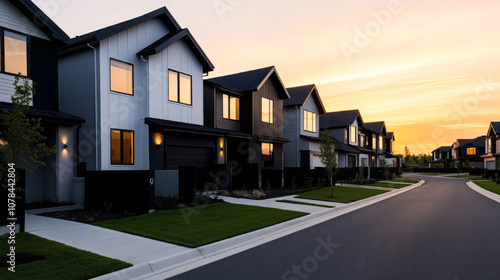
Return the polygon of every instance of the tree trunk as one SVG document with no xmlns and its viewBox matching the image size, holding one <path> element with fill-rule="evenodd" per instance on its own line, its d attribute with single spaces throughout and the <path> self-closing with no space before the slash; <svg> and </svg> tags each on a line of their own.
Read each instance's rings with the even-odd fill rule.
<svg viewBox="0 0 500 280">
<path fill-rule="evenodd" d="M 330 193 L 330 197 L 334 198 L 333 197 L 333 186 L 332 177 L 330 177 L 330 187 L 331 185 Z"/>
</svg>

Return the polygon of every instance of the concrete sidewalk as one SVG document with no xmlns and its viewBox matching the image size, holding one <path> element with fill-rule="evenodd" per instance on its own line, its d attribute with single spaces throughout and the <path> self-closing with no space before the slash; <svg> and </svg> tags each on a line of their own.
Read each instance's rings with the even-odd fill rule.
<svg viewBox="0 0 500 280">
<path fill-rule="evenodd" d="M 28 214 L 26 216 L 26 231 L 44 238 L 55 241 L 80 249 L 133 264 L 132 267 L 95 278 L 100 280 L 109 279 L 164 279 L 224 258 L 263 244 L 295 232 L 309 227 L 410 190 L 423 184 L 424 180 L 420 183 L 348 204 L 320 201 L 299 199 L 290 196 L 264 200 L 239 199 L 230 197 L 222 197 L 226 202 L 276 208 L 310 213 L 309 215 L 245 234 L 193 249 L 102 228 L 86 224 Z M 275 200 L 284 200 L 286 199 L 333 206 L 336 208 L 329 208 L 278 202 Z"/>
</svg>

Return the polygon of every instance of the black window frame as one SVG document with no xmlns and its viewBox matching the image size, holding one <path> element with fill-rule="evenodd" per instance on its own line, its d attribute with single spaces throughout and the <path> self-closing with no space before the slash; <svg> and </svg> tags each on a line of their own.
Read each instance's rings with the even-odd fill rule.
<svg viewBox="0 0 500 280">
<path fill-rule="evenodd" d="M 269 100 L 269 117 L 268 121 L 265 121 L 264 118 L 264 112 L 261 112 L 261 122 L 264 123 L 270 124 L 274 124 L 274 100 L 270 98 L 263 96 L 261 98 L 261 110 L 263 106 L 263 100 L 265 99 Z"/>
<path fill-rule="evenodd" d="M 265 168 L 274 168 L 274 143 L 266 142 L 262 142 L 261 145 L 261 153 L 262 167 Z M 269 155 L 265 155 L 269 157 L 267 161 L 264 160 L 264 149 L 262 149 L 262 146 L 265 144 L 269 145 L 269 149 L 270 153 Z"/>
<path fill-rule="evenodd" d="M 317 121 L 318 123 L 317 115 L 316 113 L 305 109 L 303 111 L 303 126 L 304 126 L 303 130 L 307 132 L 313 133 L 317 133 Z M 306 115 L 310 115 L 308 114 L 312 115 L 311 121 L 314 117 L 314 125 L 312 128 L 312 130 L 308 130 L 307 128 L 309 125 L 309 123 L 307 121 L 308 124 L 306 128 Z"/>
<path fill-rule="evenodd" d="M 177 101 L 171 100 L 170 99 L 170 92 L 168 92 L 167 100 L 170 102 L 186 105 L 191 106 L 193 106 L 193 82 L 192 75 L 182 72 L 171 69 L 168 69 L 167 76 L 168 81 L 170 84 L 170 77 L 169 72 L 173 72 L 177 74 Z M 180 79 L 180 74 L 182 74 L 190 77 L 190 99 L 191 103 L 185 103 L 180 101 L 181 94 Z"/>
<path fill-rule="evenodd" d="M 239 122 L 240 120 L 240 111 L 239 107 L 238 110 L 237 118 L 235 119 L 231 118 L 231 98 L 235 98 L 238 99 L 238 106 L 240 106 L 240 103 L 241 101 L 239 97 L 230 95 L 225 93 L 222 93 L 222 117 L 224 120 L 237 121 Z M 225 110 L 224 107 L 224 99 L 226 95 L 228 99 L 228 106 L 227 110 L 228 118 L 224 117 Z"/>
<path fill-rule="evenodd" d="M 6 72 L 5 69 L 5 31 L 6 31 L 20 35 L 24 36 L 26 39 L 26 65 L 27 63 L 26 75 L 20 75 L 23 77 L 29 77 L 31 73 L 30 68 L 31 68 L 30 51 L 30 36 L 26 34 L 17 31 L 2 27 L 0 27 L 0 73 L 13 76 L 16 76 L 20 73 L 16 73 Z"/>
<path fill-rule="evenodd" d="M 126 62 L 118 59 L 112 58 L 110 56 L 109 63 L 109 88 L 110 92 L 121 94 L 128 96 L 134 96 L 135 94 L 135 89 L 134 91 L 135 86 L 135 82 L 134 73 L 135 75 L 134 68 L 135 68 L 133 63 Z M 112 60 L 126 64 L 131 65 L 132 67 L 132 92 L 131 94 L 129 93 L 117 91 L 111 89 L 111 62 Z"/>
<path fill-rule="evenodd" d="M 131 166 L 135 165 L 135 131 L 133 130 L 121 129 L 111 128 L 110 131 L 110 159 L 110 163 L 111 165 L 120 166 Z M 132 140 L 133 144 L 132 147 L 132 163 L 123 163 L 123 158 L 124 160 L 123 153 L 123 132 L 132 132 Z M 112 154 L 111 156 L 112 150 L 112 132 L 114 131 L 119 131 L 120 133 L 120 163 L 113 163 L 112 160 Z"/>
</svg>

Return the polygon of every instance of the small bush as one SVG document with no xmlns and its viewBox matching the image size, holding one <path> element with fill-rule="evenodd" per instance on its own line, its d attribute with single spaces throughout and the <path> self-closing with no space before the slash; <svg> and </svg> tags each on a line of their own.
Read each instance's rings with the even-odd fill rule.
<svg viewBox="0 0 500 280">
<path fill-rule="evenodd" d="M 237 198 L 242 198 L 247 194 L 249 193 L 245 190 L 236 190 L 232 192 L 234 196 L 239 197 Z"/>
<path fill-rule="evenodd" d="M 260 196 L 260 190 L 254 189 L 252 192 L 252 198 L 254 199 L 258 199 L 262 198 Z"/>
<path fill-rule="evenodd" d="M 304 182 L 305 187 L 308 188 L 312 188 L 314 179 L 312 177 L 308 177 Z"/>
<path fill-rule="evenodd" d="M 292 177 L 291 185 L 290 186 L 292 190 L 296 190 L 297 189 L 296 178 L 294 177 Z"/>
<path fill-rule="evenodd" d="M 316 187 L 319 188 L 323 188 L 325 186 L 326 182 L 327 181 L 323 178 L 318 178 Z"/>
</svg>

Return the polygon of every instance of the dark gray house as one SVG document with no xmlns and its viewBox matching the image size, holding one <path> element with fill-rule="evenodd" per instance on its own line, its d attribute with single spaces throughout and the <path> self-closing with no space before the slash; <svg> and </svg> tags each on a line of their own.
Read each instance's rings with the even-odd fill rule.
<svg viewBox="0 0 500 280">
<path fill-rule="evenodd" d="M 31 1 L 19 0 L 0 0 L 0 108 L 9 110 L 12 106 L 11 98 L 15 92 L 13 83 L 18 73 L 28 78 L 35 84 L 34 88 L 36 92 L 31 106 L 27 113 L 29 117 L 40 118 L 47 139 L 46 144 L 50 147 L 56 145 L 57 153 L 45 159 L 46 165 L 38 168 L 34 173 L 26 175 L 26 202 L 34 202 L 46 200 L 63 202 L 74 202 L 73 181 L 77 156 L 77 144 L 75 135 L 78 128 L 85 120 L 80 117 L 74 116 L 75 112 L 64 113 L 59 110 L 60 106 L 58 99 L 58 74 L 57 51 L 64 46 L 69 37 L 35 5 Z"/>
<path fill-rule="evenodd" d="M 429 168 L 446 168 L 451 167 L 451 146 L 442 146 L 432 151 L 433 161 L 429 162 Z"/>
<path fill-rule="evenodd" d="M 370 167 L 383 167 L 387 165 L 386 158 L 386 144 L 387 133 L 385 123 L 386 122 L 380 121 L 378 122 L 374 122 L 364 123 L 363 128 L 365 135 L 365 140 L 368 144 L 368 148 L 372 150 L 368 153 L 363 153 L 363 156 L 369 156 Z"/>
<path fill-rule="evenodd" d="M 484 168 L 490 170 L 500 170 L 500 122 L 491 122 L 486 136 L 485 149 L 485 153 L 482 157 L 484 160 Z"/>
<path fill-rule="evenodd" d="M 290 142 L 283 137 L 283 101 L 290 97 L 275 68 L 274 66 L 213 78 L 204 81 L 205 126 L 229 131 L 227 135 L 220 144 L 223 150 L 225 161 L 237 167 L 248 166 L 255 166 L 258 174 L 258 183 L 260 188 L 263 184 L 262 177 L 263 171 L 273 171 L 282 172 L 284 165 L 283 144 Z M 242 174 L 241 172 L 233 173 L 233 177 Z M 238 168 L 243 171 L 246 168 Z M 276 172 L 266 172 L 276 174 Z"/>
<path fill-rule="evenodd" d="M 291 97 L 283 101 L 284 109 L 283 113 L 284 131 L 284 137 L 292 142 L 284 144 L 285 160 L 285 167 L 299 167 L 312 169 L 316 167 L 324 167 L 320 160 L 319 137 L 319 116 L 326 113 L 325 109 L 322 102 L 317 89 L 315 85 L 307 85 L 287 89 Z"/>
<path fill-rule="evenodd" d="M 466 163 L 469 162 L 469 167 L 474 168 L 484 168 L 484 161 L 481 156 L 485 154 L 485 150 L 486 136 L 482 136 L 472 139 L 458 139 L 453 143 L 452 148 L 452 157 L 453 167 L 458 168 L 466 168 Z"/>
</svg>

